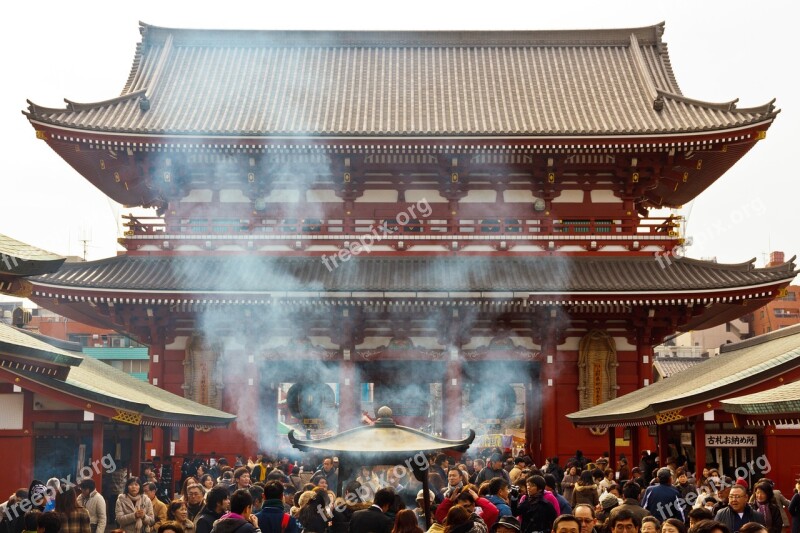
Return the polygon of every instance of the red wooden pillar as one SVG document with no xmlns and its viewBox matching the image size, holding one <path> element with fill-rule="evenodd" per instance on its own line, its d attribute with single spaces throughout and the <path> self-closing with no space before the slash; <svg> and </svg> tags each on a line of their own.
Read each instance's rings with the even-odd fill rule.
<svg viewBox="0 0 800 533">
<path fill-rule="evenodd" d="M 148 349 L 149 360 L 148 381 L 152 384 L 161 388 L 164 388 L 165 362 L 165 345 L 163 341 L 159 341 L 150 345 Z"/>
<path fill-rule="evenodd" d="M 525 445 L 526 453 L 529 457 L 538 459 L 541 447 L 541 389 L 539 381 L 531 379 L 530 383 L 525 383 Z M 540 461 L 536 464 L 542 464 Z"/>
<path fill-rule="evenodd" d="M 339 432 L 356 427 L 359 421 L 358 410 L 358 406 L 360 402 L 360 396 L 358 392 L 360 384 L 356 382 L 355 373 L 355 366 L 351 358 L 351 350 L 345 349 L 343 352 L 343 359 L 339 366 Z"/>
<path fill-rule="evenodd" d="M 646 386 L 652 383 L 653 377 L 652 365 L 653 351 L 653 347 L 643 341 L 640 341 L 638 347 L 638 355 L 639 359 L 637 367 L 637 375 L 638 387 Z"/>
<path fill-rule="evenodd" d="M 162 461 L 167 462 L 171 462 L 172 454 L 171 455 L 172 429 L 166 426 L 161 426 L 162 438 L 162 448 L 161 455 Z"/>
<path fill-rule="evenodd" d="M 637 388 L 645 387 L 651 384 L 653 379 L 652 361 L 653 355 L 653 348 L 649 343 L 649 339 L 645 339 L 641 333 L 638 338 L 637 355 L 638 353 L 637 376 Z M 636 462 L 641 456 L 641 451 L 651 449 L 659 444 L 653 442 L 653 438 L 649 434 L 647 425 L 631 428 L 632 433 L 637 433 L 637 446 L 633 446 L 633 457 Z"/>
<path fill-rule="evenodd" d="M 609 449 L 609 461 L 608 468 L 612 469 L 616 469 L 616 427 L 608 427 L 608 437 L 609 441 L 608 445 Z"/>
<path fill-rule="evenodd" d="M 33 427 L 33 392 L 23 390 L 23 433 L 25 445 L 24 445 L 20 455 L 21 462 L 19 471 L 23 480 L 29 480 L 33 479 L 33 467 L 35 460 L 35 437 Z"/>
<path fill-rule="evenodd" d="M 269 372 L 264 372 L 262 367 L 261 378 L 261 385 L 259 388 L 259 403 L 260 411 L 258 429 L 259 429 L 258 446 L 274 453 L 277 449 L 278 413 L 278 394 L 280 384 L 270 380 Z"/>
<path fill-rule="evenodd" d="M 92 453 L 91 457 L 93 465 L 97 461 L 101 460 L 104 454 L 103 444 L 104 428 L 104 424 L 105 418 L 95 414 L 92 424 Z M 102 480 L 103 470 L 100 468 L 93 468 L 91 479 L 95 482 L 97 491 L 102 492 Z"/>
<path fill-rule="evenodd" d="M 544 464 L 544 457 L 557 455 L 557 429 L 558 415 L 557 406 L 555 361 L 557 356 L 557 341 L 553 332 L 549 330 L 545 335 L 542 345 L 542 352 L 543 360 L 540 372 L 541 400 L 541 412 L 542 426 L 541 449 L 536 460 L 538 464 Z"/>
<path fill-rule="evenodd" d="M 129 472 L 134 475 L 139 476 L 141 475 L 141 463 L 143 459 L 142 452 L 142 436 L 141 425 L 132 426 L 131 439 L 131 455 Z"/>
<path fill-rule="evenodd" d="M 658 425 L 658 447 L 659 467 L 666 466 L 670 453 L 670 450 L 668 444 L 668 437 L 669 425 Z"/>
<path fill-rule="evenodd" d="M 706 458 L 705 433 L 705 424 L 704 415 L 701 414 L 696 417 L 694 422 L 695 470 L 696 475 L 701 474 L 704 467 Z"/>
<path fill-rule="evenodd" d="M 462 390 L 463 386 L 462 365 L 458 348 L 450 348 L 450 357 L 447 362 L 443 390 L 443 427 L 444 437 L 450 439 L 462 439 Z"/>
</svg>

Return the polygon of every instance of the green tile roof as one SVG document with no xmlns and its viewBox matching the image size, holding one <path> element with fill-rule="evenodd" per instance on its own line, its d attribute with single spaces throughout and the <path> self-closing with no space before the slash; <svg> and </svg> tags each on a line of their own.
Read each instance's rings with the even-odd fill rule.
<svg viewBox="0 0 800 533">
<path fill-rule="evenodd" d="M 112 367 L 99 360 L 52 346 L 39 337 L 35 337 L 4 324 L 0 324 L 0 363 L 8 371 L 46 386 L 60 393 L 74 396 L 93 403 L 141 414 L 145 423 L 175 426 L 199 425 L 206 426 L 224 426 L 234 421 L 236 416 L 203 405 L 169 392 Z M 65 381 L 37 373 L 33 370 L 8 365 L 8 356 L 29 359 L 34 363 L 38 361 L 59 362 L 72 365 Z"/>
<path fill-rule="evenodd" d="M 800 325 L 798 325 L 742 342 L 725 346 L 721 354 L 660 381 L 599 405 L 566 416 L 577 426 L 620 426 L 653 423 L 657 414 L 694 405 L 728 396 L 755 384 L 777 376 L 800 365 Z"/>
<path fill-rule="evenodd" d="M 44 341 L 41 337 L 19 329 L 0 323 L 0 359 L 4 353 L 46 362 L 64 365 L 80 365 L 82 358 L 79 353 L 58 347 Z"/>
<path fill-rule="evenodd" d="M 800 414 L 800 380 L 769 390 L 722 400 L 725 411 L 738 414 L 753 415 L 796 414 Z"/>
<path fill-rule="evenodd" d="M 65 258 L 16 240 L 0 233 L 0 273 L 15 276 L 27 276 L 55 272 L 64 263 Z"/>
<path fill-rule="evenodd" d="M 84 347 L 82 351 L 85 355 L 101 360 L 145 360 L 149 359 L 148 350 L 146 347 L 138 347 L 118 348 L 112 347 L 96 348 Z"/>
</svg>

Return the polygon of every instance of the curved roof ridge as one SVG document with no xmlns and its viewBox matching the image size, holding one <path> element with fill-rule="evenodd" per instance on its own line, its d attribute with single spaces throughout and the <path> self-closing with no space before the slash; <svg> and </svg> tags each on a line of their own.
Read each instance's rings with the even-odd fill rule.
<svg viewBox="0 0 800 533">
<path fill-rule="evenodd" d="M 677 258 L 673 262 L 680 263 L 693 263 L 699 265 L 715 268 L 719 268 L 729 270 L 749 271 L 753 270 L 753 266 L 756 261 L 756 257 L 749 260 L 738 263 L 721 263 L 705 260 L 692 258 L 683 256 L 685 257 Z"/>
<path fill-rule="evenodd" d="M 720 355 L 763 344 L 777 339 L 800 334 L 800 324 L 796 324 L 784 328 L 733 343 L 720 346 Z"/>
<path fill-rule="evenodd" d="M 774 105 L 776 98 L 762 105 L 749 108 L 736 108 L 739 98 L 726 102 L 711 102 L 690 98 L 681 94 L 674 93 L 658 88 L 656 89 L 659 95 L 665 98 L 680 102 L 716 110 L 744 114 L 769 114 L 775 112 Z"/>
<path fill-rule="evenodd" d="M 668 43 L 662 41 L 661 45 L 659 58 L 664 69 L 665 74 L 669 82 L 674 89 L 674 94 L 682 95 L 683 94 L 674 71 L 669 53 L 669 48 Z"/>
<path fill-rule="evenodd" d="M 64 98 L 67 105 L 67 111 L 84 111 L 115 104 L 139 97 L 145 95 L 147 89 L 145 88 L 102 101 L 81 103 Z"/>
<path fill-rule="evenodd" d="M 75 102 L 66 98 L 63 100 L 67 105 L 63 108 L 59 108 L 42 106 L 35 103 L 29 99 L 25 100 L 28 104 L 28 112 L 22 111 L 25 116 L 38 115 L 59 114 L 67 112 L 78 112 L 100 108 L 128 101 L 145 95 L 147 88 L 121 95 L 116 97 L 101 101 L 84 103 Z"/>
<path fill-rule="evenodd" d="M 168 35 L 173 34 L 178 44 L 206 43 L 211 39 L 223 37 L 229 43 L 237 41 L 249 42 L 252 47 L 272 43 L 279 47 L 335 45 L 350 46 L 388 45 L 414 47 L 437 46 L 491 46 L 538 45 L 547 46 L 572 44 L 584 46 L 594 45 L 603 46 L 613 45 L 627 46 L 633 33 L 642 44 L 659 46 L 663 44 L 661 40 L 665 25 L 663 21 L 653 25 L 623 28 L 551 29 L 535 30 L 395 30 L 388 31 L 372 30 L 282 30 L 183 28 L 154 25 L 139 21 L 140 31 L 144 43 L 159 43 L 164 41 Z"/>
</svg>

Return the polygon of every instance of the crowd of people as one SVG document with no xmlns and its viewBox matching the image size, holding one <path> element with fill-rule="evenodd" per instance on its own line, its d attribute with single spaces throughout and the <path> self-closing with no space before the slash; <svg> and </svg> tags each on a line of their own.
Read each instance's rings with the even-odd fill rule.
<svg viewBox="0 0 800 533">
<path fill-rule="evenodd" d="M 429 481 L 427 495 L 411 470 L 400 465 L 363 466 L 341 481 L 336 457 L 301 464 L 259 453 L 253 462 L 240 458 L 230 467 L 224 458 L 209 465 L 200 460 L 185 461 L 178 492 L 166 494 L 154 468 L 145 468 L 141 477 L 129 477 L 125 469 L 118 470 L 104 500 L 91 479 L 84 479 L 76 486 L 66 486 L 54 478 L 44 483 L 35 479 L 27 489 L 19 489 L 2 506 L 0 533 L 268 533 L 697 533 L 784 533 L 800 533 L 800 479 L 790 501 L 766 477 L 751 484 L 745 479 L 730 479 L 711 466 L 693 474 L 686 465 L 670 459 L 660 469 L 654 456 L 644 456 L 637 467 L 631 468 L 622 456 L 613 470 L 606 455 L 591 461 L 579 451 L 561 467 L 557 457 L 538 468 L 526 455 L 512 457 L 496 449 L 482 459 L 462 456 L 460 462 L 443 453 L 426 459 L 423 470 Z"/>
</svg>

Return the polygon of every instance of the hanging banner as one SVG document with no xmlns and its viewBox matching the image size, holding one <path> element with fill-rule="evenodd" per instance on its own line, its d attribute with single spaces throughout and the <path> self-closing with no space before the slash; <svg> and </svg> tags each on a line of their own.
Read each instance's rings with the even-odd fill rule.
<svg viewBox="0 0 800 533">
<path fill-rule="evenodd" d="M 757 447 L 757 434 L 713 434 L 709 433 L 705 435 L 705 442 L 707 447 Z"/>
</svg>

